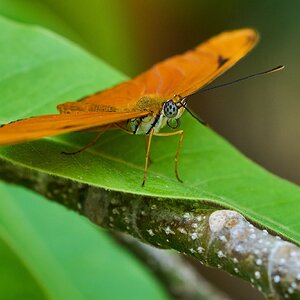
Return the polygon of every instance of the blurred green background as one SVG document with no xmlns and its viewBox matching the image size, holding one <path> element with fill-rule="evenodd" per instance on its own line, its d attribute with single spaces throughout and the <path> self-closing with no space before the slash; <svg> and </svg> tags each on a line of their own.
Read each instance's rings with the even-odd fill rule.
<svg viewBox="0 0 300 300">
<path fill-rule="evenodd" d="M 300 75 L 299 69 L 300 37 L 299 33 L 300 23 L 300 1 L 265 0 L 241 1 L 191 0 L 187 1 L 171 0 L 160 1 L 156 0 L 112 0 L 108 1 L 94 0 L 85 1 L 75 0 L 0 0 L 0 14 L 28 23 L 40 24 L 67 37 L 101 58 L 124 73 L 133 76 L 146 69 L 154 63 L 167 57 L 184 51 L 196 45 L 207 38 L 225 30 L 252 26 L 261 34 L 261 40 L 255 50 L 231 70 L 218 79 L 215 83 L 225 82 L 282 64 L 286 65 L 286 69 L 281 72 L 210 92 L 193 98 L 190 105 L 213 129 L 225 137 L 250 158 L 259 163 L 274 173 L 299 184 L 300 180 L 300 103 L 298 94 Z M 201 269 L 209 277 L 213 277 L 217 283 L 235 294 L 236 299 L 259 299 L 257 295 L 245 292 L 244 285 L 235 281 L 228 283 L 228 276 L 220 277 L 216 273 Z"/>
</svg>

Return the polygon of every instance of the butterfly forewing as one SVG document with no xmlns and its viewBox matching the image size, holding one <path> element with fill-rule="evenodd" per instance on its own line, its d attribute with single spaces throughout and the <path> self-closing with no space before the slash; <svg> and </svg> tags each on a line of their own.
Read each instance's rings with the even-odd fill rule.
<svg viewBox="0 0 300 300">
<path fill-rule="evenodd" d="M 155 65 L 150 69 L 133 79 L 94 95 L 87 97 L 81 101 L 76 103 L 73 110 L 78 111 L 86 109 L 86 103 L 91 103 L 99 105 L 99 107 L 110 105 L 118 111 L 136 110 L 136 105 L 140 98 L 144 96 L 159 96 L 165 100 L 172 99 L 174 95 L 187 96 L 198 90 L 209 83 L 232 66 L 254 47 L 258 39 L 258 35 L 254 30 L 246 28 L 222 33 L 197 46 L 195 49 L 188 51 L 181 55 L 177 55 L 163 61 Z M 70 107 L 70 102 L 59 106 L 61 111 L 64 108 Z M 151 106 L 148 110 L 151 111 Z"/>
<path fill-rule="evenodd" d="M 258 39 L 257 33 L 251 29 L 243 29 L 234 31 L 226 32 L 210 39 L 206 42 L 191 50 L 181 55 L 172 57 L 156 65 L 146 72 L 137 77 L 135 81 L 142 85 L 146 85 L 145 94 L 158 94 L 163 96 L 167 99 L 171 99 L 175 95 L 187 96 L 193 93 L 209 83 L 232 66 L 254 47 Z"/>
<path fill-rule="evenodd" d="M 121 113 L 119 112 L 115 113 L 105 112 L 86 112 L 88 113 L 68 114 L 47 115 L 29 118 L 10 123 L 1 127 L 0 130 L 0 145 L 6 145 L 20 143 L 37 139 L 48 136 L 51 136 L 76 131 L 88 129 L 95 127 L 104 126 L 134 118 L 140 117 L 147 114 L 140 112 Z"/>
<path fill-rule="evenodd" d="M 101 92 L 87 97 L 79 101 L 73 102 L 68 102 L 58 105 L 58 110 L 62 113 L 67 113 L 83 111 L 87 111 L 91 108 L 94 111 L 124 111 L 126 112 L 135 110 L 136 104 L 139 99 L 143 96 L 145 88 L 143 85 L 139 84 L 132 80 L 129 80 L 118 85 L 112 88 L 105 90 Z M 87 103 L 91 104 L 93 105 L 87 105 Z"/>
</svg>

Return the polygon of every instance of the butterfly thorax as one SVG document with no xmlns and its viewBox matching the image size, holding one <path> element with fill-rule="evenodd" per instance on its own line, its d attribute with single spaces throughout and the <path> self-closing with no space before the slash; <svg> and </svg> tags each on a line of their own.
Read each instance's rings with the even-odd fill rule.
<svg viewBox="0 0 300 300">
<path fill-rule="evenodd" d="M 167 125 L 171 128 L 174 129 L 178 128 L 180 124 L 180 118 L 185 108 L 185 104 L 184 99 L 180 99 L 182 101 L 170 100 L 164 102 L 158 101 L 154 98 L 144 97 L 138 102 L 140 110 L 143 106 L 148 108 L 148 110 L 150 106 L 152 109 L 147 116 L 131 119 L 127 121 L 127 130 L 135 134 L 148 135 L 153 128 L 154 133 L 158 133 L 161 129 Z"/>
</svg>

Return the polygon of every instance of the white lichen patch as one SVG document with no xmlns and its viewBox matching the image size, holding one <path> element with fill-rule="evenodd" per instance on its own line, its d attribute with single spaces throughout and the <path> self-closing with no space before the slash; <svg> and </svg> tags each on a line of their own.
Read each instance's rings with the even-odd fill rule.
<svg viewBox="0 0 300 300">
<path fill-rule="evenodd" d="M 281 279 L 282 278 L 278 275 L 276 275 L 273 277 L 273 281 L 276 283 L 279 283 Z"/>
<path fill-rule="evenodd" d="M 222 234 L 219 238 L 222 242 L 226 242 L 227 240 L 225 236 L 223 235 Z"/>
<path fill-rule="evenodd" d="M 198 234 L 194 232 L 194 233 L 191 234 L 191 238 L 192 240 L 196 240 L 198 238 Z"/>
<path fill-rule="evenodd" d="M 237 264 L 238 263 L 240 262 L 238 260 L 235 256 L 233 259 L 233 263 Z"/>
<path fill-rule="evenodd" d="M 256 279 L 260 279 L 261 277 L 261 273 L 259 271 L 255 271 L 255 273 L 254 274 Z"/>
<path fill-rule="evenodd" d="M 183 214 L 183 217 L 184 221 L 190 220 L 192 217 L 190 213 L 187 212 Z"/>
<path fill-rule="evenodd" d="M 218 257 L 221 258 L 225 257 L 224 253 L 220 250 L 217 252 Z"/>
<path fill-rule="evenodd" d="M 212 213 L 209 218 L 209 226 L 211 231 L 213 232 L 217 232 L 223 229 L 226 224 L 231 218 L 235 218 L 240 216 L 240 214 L 234 211 L 226 210 L 220 210 Z"/>
<path fill-rule="evenodd" d="M 168 235 L 170 234 L 175 235 L 175 232 L 169 227 L 171 226 L 166 226 L 168 227 L 164 228 L 165 233 Z"/>
<path fill-rule="evenodd" d="M 155 234 L 152 229 L 148 229 L 147 232 L 148 232 L 150 236 L 154 236 Z"/>
<path fill-rule="evenodd" d="M 203 253 L 204 249 L 203 247 L 199 246 L 197 249 L 197 251 L 199 254 Z"/>
</svg>

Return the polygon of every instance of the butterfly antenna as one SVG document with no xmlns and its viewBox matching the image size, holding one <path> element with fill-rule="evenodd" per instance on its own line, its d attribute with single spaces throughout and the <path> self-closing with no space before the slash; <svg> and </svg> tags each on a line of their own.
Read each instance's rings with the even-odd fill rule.
<svg viewBox="0 0 300 300">
<path fill-rule="evenodd" d="M 246 80 L 257 76 L 264 75 L 276 72 L 281 70 L 285 68 L 284 64 L 271 69 L 257 73 L 252 74 L 233 81 L 231 82 L 225 83 L 215 86 L 204 89 L 201 89 L 183 98 L 182 100 L 184 100 L 188 97 L 192 96 L 193 95 L 202 93 L 215 89 L 223 87 L 234 84 L 238 82 Z M 202 120 L 197 116 L 187 107 L 187 103 L 185 101 L 182 104 L 191 116 L 197 120 L 200 123 L 205 126 L 208 126 L 208 124 Z"/>
<path fill-rule="evenodd" d="M 256 73 L 240 78 L 236 80 L 218 85 L 211 87 L 203 89 L 201 89 L 187 96 L 188 97 L 192 96 L 193 95 L 203 93 L 211 90 L 216 89 L 234 84 L 239 82 L 242 81 L 255 77 L 272 73 L 279 71 L 285 68 L 285 66 L 283 65 L 281 65 L 274 68 L 264 71 Z"/>
</svg>

